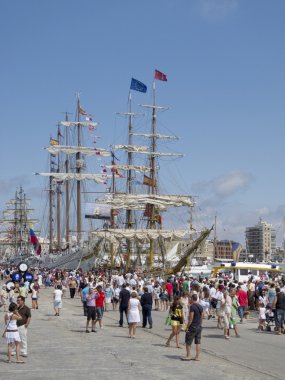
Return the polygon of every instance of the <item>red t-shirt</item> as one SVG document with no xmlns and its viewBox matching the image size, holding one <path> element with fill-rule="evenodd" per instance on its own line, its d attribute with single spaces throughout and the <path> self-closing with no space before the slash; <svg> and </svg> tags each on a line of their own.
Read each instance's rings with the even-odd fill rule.
<svg viewBox="0 0 285 380">
<path fill-rule="evenodd" d="M 105 294 L 103 291 L 99 293 L 98 291 L 98 298 L 96 300 L 96 307 L 103 307 L 105 298 Z"/>
<path fill-rule="evenodd" d="M 173 291 L 173 287 L 171 283 L 166 283 L 165 287 L 166 287 L 167 292 L 169 296 L 172 296 Z"/>
<path fill-rule="evenodd" d="M 240 289 L 237 293 L 238 299 L 240 306 L 247 306 L 248 304 L 248 296 L 246 292 Z"/>
</svg>

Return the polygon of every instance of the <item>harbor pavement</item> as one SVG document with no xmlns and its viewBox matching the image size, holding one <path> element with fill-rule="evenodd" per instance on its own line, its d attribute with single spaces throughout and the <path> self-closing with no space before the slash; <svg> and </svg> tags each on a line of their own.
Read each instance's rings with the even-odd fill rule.
<svg viewBox="0 0 285 380">
<path fill-rule="evenodd" d="M 153 330 L 138 328 L 136 339 L 129 339 L 127 326 L 120 328 L 118 323 L 119 311 L 109 311 L 104 314 L 103 329 L 97 329 L 97 333 L 86 334 L 85 329 L 86 318 L 84 317 L 81 302 L 78 296 L 74 299 L 67 297 L 63 299 L 63 308 L 60 317 L 54 317 L 52 297 L 53 288 L 40 290 L 39 309 L 32 311 L 32 319 L 28 333 L 28 356 L 23 364 L 15 364 L 15 357 L 12 364 L 6 363 L 7 347 L 3 338 L 0 353 L 0 379 L 8 380 L 18 378 L 22 380 L 70 379 L 103 380 L 115 379 L 138 380 L 143 379 L 172 380 L 189 378 L 194 379 L 223 379 L 227 380 L 244 379 L 284 379 L 285 365 L 282 353 L 285 346 L 285 336 L 277 336 L 273 333 L 256 333 L 257 323 L 255 317 L 239 326 L 241 338 L 232 337 L 228 342 L 223 337 L 222 330 L 217 330 L 215 320 L 205 321 L 203 330 L 201 362 L 181 362 L 180 357 L 185 355 L 185 349 L 176 349 L 173 341 L 170 349 L 164 345 L 170 333 L 170 328 L 164 325 L 166 312 L 153 311 Z M 185 333 L 181 333 L 181 342 L 184 342 Z M 1 310 L 0 317 L 3 322 L 4 314 Z M 26 305 L 32 305 L 29 298 Z"/>
</svg>

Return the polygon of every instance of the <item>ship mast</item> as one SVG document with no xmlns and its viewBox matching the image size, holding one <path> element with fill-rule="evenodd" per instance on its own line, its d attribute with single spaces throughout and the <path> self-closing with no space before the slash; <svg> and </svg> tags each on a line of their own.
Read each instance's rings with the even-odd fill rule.
<svg viewBox="0 0 285 380">
<path fill-rule="evenodd" d="M 115 268 L 114 267 L 114 243 L 112 242 L 110 243 L 111 259 L 111 269 Z M 112 169 L 112 186 L 111 190 L 113 195 L 113 197 L 116 190 L 115 181 L 115 169 Z M 110 224 L 110 228 L 115 228 L 115 212 L 113 208 L 111 210 L 111 217 Z M 115 165 L 115 156 L 113 152 L 111 152 L 112 160 L 112 165 Z"/>
<path fill-rule="evenodd" d="M 155 104 L 156 100 L 155 95 L 155 82 L 153 82 L 153 98 L 152 121 L 152 134 L 151 151 L 153 154 L 156 150 L 156 140 L 155 136 L 156 132 L 156 109 Z M 156 190 L 156 185 L 155 164 L 156 162 L 155 155 L 151 155 L 150 158 L 150 180 L 151 184 L 150 191 L 151 189 L 151 194 L 155 194 Z M 148 225 L 150 229 L 154 229 L 155 227 L 155 206 L 153 205 L 149 205 L 150 209 L 149 216 Z M 150 241 L 150 255 L 149 260 L 150 268 L 152 267 L 154 256 L 154 241 L 152 238 Z"/>
<path fill-rule="evenodd" d="M 53 179 L 50 175 L 49 182 L 49 252 L 52 253 L 53 251 Z M 54 171 L 53 170 L 53 162 L 52 160 L 53 156 L 54 155 L 50 154 L 50 172 Z"/>
<path fill-rule="evenodd" d="M 79 245 L 81 241 L 81 233 L 82 229 L 81 222 L 82 222 L 81 217 L 81 183 L 79 179 L 77 181 L 77 244 Z M 81 148 L 81 136 L 80 115 L 80 103 L 79 94 L 77 97 L 77 122 L 78 120 L 77 129 L 77 146 Z M 79 174 L 81 173 L 81 164 L 80 162 L 81 156 L 80 152 L 76 152 L 76 173 Z"/>
<path fill-rule="evenodd" d="M 57 249 L 60 253 L 61 249 L 61 237 L 60 235 L 61 225 L 60 221 L 61 217 L 60 198 L 61 192 L 61 185 L 59 181 L 56 186 L 56 190 L 57 198 L 56 196 L 57 212 Z M 60 139 L 61 135 L 60 131 L 60 127 L 58 124 L 57 139 L 59 146 L 60 144 Z M 57 166 L 57 173 L 60 173 L 60 155 L 58 155 Z"/>
<path fill-rule="evenodd" d="M 70 231 L 69 224 L 69 181 L 65 181 L 65 185 L 66 205 L 65 215 L 66 221 L 66 245 L 67 251 L 69 248 L 69 229 Z M 65 166 L 65 172 L 68 173 L 69 171 L 69 164 L 68 155 L 66 155 Z M 68 132 L 68 128 L 66 125 L 66 146 L 68 146 L 69 142 L 68 136 L 69 136 Z M 68 114 L 66 111 L 66 114 L 65 121 L 68 122 Z"/>
<path fill-rule="evenodd" d="M 128 137 L 128 144 L 131 146 L 133 142 L 132 133 L 132 119 L 133 113 L 132 115 L 131 98 L 131 91 L 129 94 L 129 116 Z M 127 173 L 127 194 L 132 194 L 132 171 L 130 168 Z M 127 229 L 131 229 L 133 224 L 132 217 L 132 210 L 128 209 L 126 211 L 126 221 Z M 127 253 L 126 268 L 130 268 L 131 247 L 131 240 L 127 238 L 126 244 L 127 242 Z M 128 166 L 132 165 L 133 160 L 133 156 L 131 152 L 129 151 L 128 150 L 127 160 L 127 164 Z"/>
</svg>

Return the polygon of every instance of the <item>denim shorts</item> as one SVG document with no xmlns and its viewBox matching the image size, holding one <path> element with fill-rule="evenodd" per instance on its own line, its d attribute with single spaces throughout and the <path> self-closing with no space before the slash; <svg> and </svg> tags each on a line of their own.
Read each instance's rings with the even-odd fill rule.
<svg viewBox="0 0 285 380">
<path fill-rule="evenodd" d="M 104 308 L 102 307 L 96 307 L 96 319 L 101 320 L 103 317 Z"/>
</svg>

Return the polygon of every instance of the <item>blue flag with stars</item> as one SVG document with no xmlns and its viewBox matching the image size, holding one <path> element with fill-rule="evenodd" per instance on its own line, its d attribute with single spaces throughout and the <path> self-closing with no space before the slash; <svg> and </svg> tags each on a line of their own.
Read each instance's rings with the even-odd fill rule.
<svg viewBox="0 0 285 380">
<path fill-rule="evenodd" d="M 132 77 L 130 88 L 132 90 L 138 91 L 144 93 L 148 92 L 147 91 L 147 86 L 141 82 L 133 78 Z"/>
</svg>

